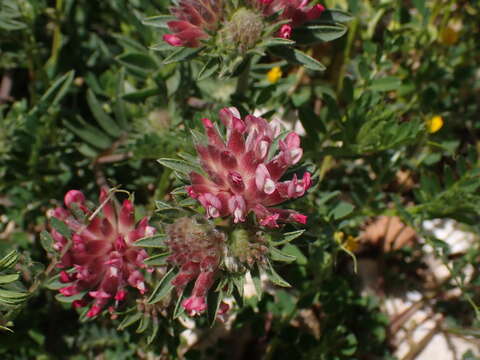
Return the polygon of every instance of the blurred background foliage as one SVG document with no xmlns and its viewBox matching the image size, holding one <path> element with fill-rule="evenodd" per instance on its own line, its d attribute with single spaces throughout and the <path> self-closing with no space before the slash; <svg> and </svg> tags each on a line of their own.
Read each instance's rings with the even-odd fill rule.
<svg viewBox="0 0 480 360">
<path fill-rule="evenodd" d="M 324 5 L 352 13 L 345 37 L 312 47 L 304 46 L 303 50 L 327 66 L 324 72 L 315 72 L 269 55 L 251 69 L 248 86 L 237 84 L 237 78 L 196 80 L 201 66 L 194 61 L 163 64 L 165 54 L 148 48 L 161 40 L 162 30 L 143 25 L 142 19 L 168 11 L 168 0 L 1 0 L 0 9 L 0 255 L 16 250 L 15 263 L 0 269 L 0 325 L 15 332 L 0 334 L 0 356 L 4 359 L 88 359 L 173 358 L 177 355 L 189 359 L 395 359 L 392 321 L 381 309 L 389 291 L 400 293 L 417 288 L 423 294 L 436 293 L 435 310 L 449 320 L 449 327 L 474 335 L 480 297 L 478 263 L 480 252 L 478 237 L 466 253 L 452 253 L 448 244 L 422 229 L 422 221 L 435 218 L 452 218 L 473 234 L 479 234 L 479 175 L 480 53 L 479 2 L 472 1 L 328 0 Z M 69 304 L 61 304 L 43 287 L 42 270 L 49 262 L 39 238 L 46 225 L 46 211 L 59 203 L 68 189 L 81 189 L 93 200 L 101 185 L 119 186 L 133 192 L 142 213 L 153 213 L 155 200 L 171 200 L 170 192 L 181 183 L 154 160 L 161 157 L 175 157 L 178 152 L 194 153 L 188 130 L 199 127 L 199 119 L 229 105 L 270 118 L 281 118 L 286 126 L 302 131 L 305 160 L 317 167 L 315 188 L 294 204 L 310 216 L 306 233 L 286 248 L 297 260 L 278 269 L 293 288 L 285 290 L 269 288 L 260 301 L 254 298 L 237 312 L 228 329 L 219 322 L 212 330 L 201 318 L 196 321 L 205 334 L 193 348 L 178 336 L 189 324 L 170 323 L 151 345 L 131 327 L 119 332 L 110 320 L 81 323 Z M 379 215 L 398 216 L 424 240 L 388 251 L 377 244 L 356 245 L 365 226 Z M 437 258 L 449 265 L 452 276 L 442 284 L 431 285 L 421 271 L 425 266 L 424 242 L 432 247 Z M 383 264 L 376 280 L 384 285 L 372 291 L 362 275 L 362 258 Z M 463 294 L 452 299 L 438 295 L 460 286 Z M 466 279 L 463 270 L 473 265 L 473 274 Z"/>
</svg>

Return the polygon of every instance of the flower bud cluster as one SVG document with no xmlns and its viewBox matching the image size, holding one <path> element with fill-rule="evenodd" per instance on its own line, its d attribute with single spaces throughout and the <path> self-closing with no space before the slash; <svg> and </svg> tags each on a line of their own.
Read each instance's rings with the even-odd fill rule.
<svg viewBox="0 0 480 360">
<path fill-rule="evenodd" d="M 262 118 L 248 115 L 242 120 L 236 108 L 225 108 L 220 111 L 220 117 L 227 130 L 226 142 L 209 119 L 202 119 L 209 144 L 196 146 L 205 175 L 195 172 L 190 173 L 192 185 L 187 187 L 188 194 L 199 201 L 205 209 L 207 217 L 214 218 L 232 215 L 234 223 L 244 222 L 250 212 L 254 213 L 262 226 L 273 228 L 278 227 L 280 222 L 293 222 L 306 223 L 307 217 L 292 210 L 277 209 L 271 207 L 285 201 L 303 196 L 312 183 L 310 173 L 305 172 L 300 180 L 295 173 L 291 180 L 279 181 L 290 166 L 297 164 L 301 159 L 303 152 L 298 134 L 291 132 L 283 139 L 277 139 L 280 129 Z M 271 152 L 274 142 L 278 142 L 278 153 Z"/>
<path fill-rule="evenodd" d="M 193 315 L 204 312 L 207 307 L 206 298 L 208 292 L 214 283 L 221 262 L 223 257 L 225 245 L 225 236 L 205 221 L 203 221 L 199 218 L 192 218 L 184 217 L 178 219 L 172 224 L 167 227 L 167 232 L 168 238 L 166 243 L 170 250 L 171 254 L 168 259 L 171 264 L 179 267 L 180 271 L 172 281 L 172 283 L 180 294 L 190 282 L 194 281 L 194 286 L 190 297 L 184 300 L 182 305 L 189 314 Z M 222 309 L 225 311 L 225 304 Z"/>
<path fill-rule="evenodd" d="M 230 20 L 226 22 L 221 32 L 220 42 L 222 43 L 222 47 L 229 46 L 233 46 L 237 48 L 240 53 L 244 53 L 255 46 L 256 43 L 260 40 L 264 26 L 261 14 L 244 8 L 242 8 L 235 12 Z"/>
<path fill-rule="evenodd" d="M 243 228 L 239 228 L 231 232 L 228 251 L 228 255 L 225 261 L 225 265 L 228 270 L 232 272 L 244 272 L 247 268 L 251 269 L 254 264 L 265 265 L 268 252 L 268 244 L 263 232 L 259 231 L 255 232 L 250 231 Z"/>
<path fill-rule="evenodd" d="M 73 302 L 74 307 L 90 306 L 87 317 L 96 317 L 107 304 L 113 304 L 109 310 L 113 312 L 113 307 L 125 299 L 130 288 L 134 288 L 143 295 L 147 290 L 141 270 L 147 268 L 143 260 L 148 256 L 144 249 L 134 247 L 134 242 L 143 237 L 153 235 L 155 229 L 148 225 L 148 218 L 143 218 L 136 226 L 134 215 L 134 206 L 130 200 L 125 200 L 120 209 L 116 209 L 113 203 L 108 197 L 108 190 L 102 189 L 100 194 L 101 212 L 93 214 L 87 207 L 83 193 L 77 190 L 69 190 L 64 198 L 65 207 L 59 207 L 51 211 L 50 215 L 65 223 L 72 232 L 71 241 L 66 238 L 55 229 L 50 230 L 54 241 L 54 249 L 63 255 L 57 265 L 61 270 L 59 280 L 67 285 L 59 290 L 61 294 L 68 297 L 83 294 L 82 298 Z M 94 215 L 89 222 L 88 218 Z"/>
<path fill-rule="evenodd" d="M 242 52 L 254 47 L 255 43 L 259 40 L 262 31 L 275 16 L 280 20 L 285 20 L 289 22 L 281 27 L 277 36 L 285 38 L 290 38 L 293 28 L 301 25 L 306 22 L 318 19 L 325 9 L 322 5 L 308 6 L 309 0 L 246 0 L 244 6 L 233 8 L 227 4 L 229 2 L 222 0 L 181 0 L 169 10 L 176 19 L 168 22 L 167 25 L 172 33 L 164 35 L 163 39 L 172 46 L 199 47 L 202 41 L 214 37 L 217 32 L 221 34 L 223 39 L 233 39 Z M 228 33 L 226 37 L 224 32 Z"/>
</svg>

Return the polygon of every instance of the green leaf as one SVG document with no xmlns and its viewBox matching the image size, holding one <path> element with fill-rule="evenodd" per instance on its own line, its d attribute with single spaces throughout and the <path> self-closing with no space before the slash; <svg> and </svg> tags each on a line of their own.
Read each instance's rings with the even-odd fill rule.
<svg viewBox="0 0 480 360">
<path fill-rule="evenodd" d="M 70 87 L 74 77 L 74 72 L 73 70 L 56 79 L 53 83 L 41 98 L 37 106 L 33 109 L 43 106 L 53 106 L 59 103 L 59 102 L 66 94 Z"/>
<path fill-rule="evenodd" d="M 166 51 L 172 51 L 176 49 L 177 48 L 163 41 L 162 42 L 156 43 L 150 46 L 149 47 L 150 50 L 157 51 L 161 51 L 159 52 Z"/>
<path fill-rule="evenodd" d="M 291 287 L 291 285 L 286 281 L 275 271 L 273 267 L 269 261 L 267 261 L 267 267 L 265 268 L 265 272 L 271 282 L 279 286 L 284 287 Z"/>
<path fill-rule="evenodd" d="M 136 91 L 132 91 L 127 93 L 122 96 L 122 100 L 123 99 L 130 102 L 142 102 L 146 100 L 148 98 L 152 96 L 158 95 L 160 91 L 158 87 L 150 87 L 148 88 Z"/>
<path fill-rule="evenodd" d="M 183 300 L 187 297 L 185 295 L 184 297 L 185 291 L 183 291 L 178 297 L 176 302 L 175 305 L 173 313 L 173 319 L 175 319 L 182 315 L 185 311 L 184 307 L 182 305 Z"/>
<path fill-rule="evenodd" d="M 299 63 L 304 65 L 307 69 L 318 71 L 323 71 L 327 68 L 317 60 L 306 54 L 300 51 L 295 49 L 294 52 L 295 56 L 295 60 Z"/>
<path fill-rule="evenodd" d="M 165 158 L 162 158 L 157 160 L 160 164 L 166 167 L 185 175 L 189 175 L 192 172 L 202 172 L 201 168 L 195 165 L 186 162 L 181 160 Z"/>
<path fill-rule="evenodd" d="M 164 254 L 160 254 L 149 257 L 144 260 L 144 263 L 148 266 L 160 266 L 165 265 L 167 264 L 166 259 L 167 261 L 168 256 L 170 256 L 170 253 L 162 253 Z"/>
<path fill-rule="evenodd" d="M 145 315 L 141 318 L 140 323 L 136 330 L 136 333 L 142 333 L 147 329 L 150 324 L 151 319 L 149 315 Z"/>
<path fill-rule="evenodd" d="M 304 28 L 308 31 L 309 35 L 316 39 L 326 42 L 332 41 L 342 36 L 346 33 L 347 29 L 344 25 L 311 25 Z"/>
<path fill-rule="evenodd" d="M 197 76 L 197 80 L 199 81 L 210 77 L 219 69 L 219 65 L 217 60 L 215 59 L 211 59 L 206 63 L 200 71 Z"/>
<path fill-rule="evenodd" d="M 183 47 L 175 50 L 168 56 L 163 60 L 163 64 L 168 64 L 185 60 L 189 59 L 193 57 L 203 49 L 203 47 L 197 48 L 191 48 Z"/>
<path fill-rule="evenodd" d="M 254 284 L 256 294 L 259 301 L 261 300 L 263 292 L 262 287 L 261 281 L 261 277 L 258 265 L 255 265 L 250 271 L 251 276 Z"/>
<path fill-rule="evenodd" d="M 148 304 L 154 304 L 160 301 L 171 292 L 174 287 L 171 282 L 176 275 L 176 270 L 173 268 L 168 271 L 160 281 L 154 290 L 148 300 Z"/>
<path fill-rule="evenodd" d="M 213 326 L 214 323 L 219 309 L 220 304 L 223 299 L 223 293 L 220 289 L 220 291 L 209 291 L 207 297 L 207 316 L 210 326 Z"/>
<path fill-rule="evenodd" d="M 373 80 L 369 88 L 373 91 L 383 92 L 387 91 L 398 90 L 402 83 L 400 79 L 396 77 L 390 76 L 389 76 L 382 78 Z"/>
<path fill-rule="evenodd" d="M 0 260 L 0 270 L 4 270 L 9 268 L 13 266 L 17 261 L 19 256 L 18 252 L 14 250 L 11 251 L 11 252 L 6 255 L 1 259 Z"/>
<path fill-rule="evenodd" d="M 333 216 L 334 220 L 338 220 L 347 216 L 354 210 L 354 206 L 352 204 L 342 201 L 336 205 L 329 213 L 329 217 Z"/>
<path fill-rule="evenodd" d="M 274 37 L 275 38 L 270 38 L 260 43 L 257 47 L 262 47 L 281 46 L 291 46 L 295 44 L 295 41 L 289 39 Z"/>
<path fill-rule="evenodd" d="M 3 30 L 10 31 L 21 30 L 27 28 L 26 24 L 11 18 L 4 17 L 0 17 L 0 29 L 5 29 Z"/>
<path fill-rule="evenodd" d="M 243 298 L 244 294 L 245 279 L 245 275 L 242 273 L 241 275 L 235 276 L 232 277 L 233 282 L 240 296 Z"/>
<path fill-rule="evenodd" d="M 71 237 L 71 231 L 67 225 L 62 221 L 54 217 L 53 216 L 50 220 L 50 222 L 51 226 L 63 236 L 68 239 L 72 238 Z"/>
<path fill-rule="evenodd" d="M 142 318 L 143 314 L 142 312 L 136 312 L 132 314 L 125 317 L 124 318 L 117 328 L 119 330 L 123 330 L 138 321 Z"/>
<path fill-rule="evenodd" d="M 122 134 L 122 130 L 118 126 L 114 120 L 104 111 L 101 105 L 98 101 L 95 95 L 91 89 L 87 89 L 87 101 L 91 110 L 93 115 L 99 124 L 106 133 L 115 138 L 120 136 Z"/>
<path fill-rule="evenodd" d="M 119 34 L 112 34 L 112 35 L 120 44 L 124 49 L 128 51 L 139 52 L 144 52 L 145 50 L 145 46 L 141 43 L 137 41 L 130 37 Z"/>
<path fill-rule="evenodd" d="M 148 53 L 134 52 L 130 52 L 121 55 L 116 58 L 119 62 L 127 68 L 127 70 L 132 70 L 134 74 L 139 75 L 145 77 L 158 70 L 159 70 L 159 65 L 154 57 L 149 55 Z"/>
<path fill-rule="evenodd" d="M 176 206 L 170 204 L 170 203 L 159 200 L 155 200 L 156 210 L 158 211 L 162 211 L 176 209 Z"/>
<path fill-rule="evenodd" d="M 96 148 L 104 150 L 111 146 L 112 140 L 106 135 L 98 129 L 91 125 L 86 123 L 81 117 L 77 116 L 78 124 L 74 124 L 69 122 L 64 123 L 66 127 L 76 135 L 89 144 Z"/>
<path fill-rule="evenodd" d="M 165 247 L 165 243 L 166 235 L 164 234 L 157 234 L 152 236 L 146 237 L 139 239 L 133 243 L 134 245 L 139 247 L 156 248 L 163 248 Z"/>
<path fill-rule="evenodd" d="M 271 241 L 270 244 L 276 247 L 277 246 L 285 244 L 290 242 L 302 235 L 305 231 L 306 230 L 296 230 L 298 231 L 288 232 L 283 234 L 281 240 L 276 242 L 275 241 Z"/>
<path fill-rule="evenodd" d="M 114 108 L 115 117 L 118 122 L 119 127 L 125 131 L 129 126 L 127 119 L 125 104 L 123 97 L 124 93 L 125 70 L 126 69 L 122 68 L 119 73 L 117 81 L 116 92 L 115 96 L 116 96 Z"/>
<path fill-rule="evenodd" d="M 316 71 L 322 71 L 327 68 L 317 60 L 299 50 L 285 47 L 272 47 L 272 52 L 281 57 L 282 57 L 288 61 L 295 64 L 299 64 L 304 66 L 308 69 Z"/>
<path fill-rule="evenodd" d="M 322 14 L 320 18 L 320 21 L 326 18 L 328 18 L 334 21 L 334 22 L 338 22 L 343 23 L 348 22 L 354 19 L 354 17 L 350 14 L 346 12 L 339 10 L 333 10 L 329 9 L 322 13 Z"/>
<path fill-rule="evenodd" d="M 9 331 L 7 332 L 14 333 L 13 330 L 10 329 L 10 328 L 0 325 L 0 330 Z"/>
<path fill-rule="evenodd" d="M 5 284 L 13 282 L 19 279 L 19 274 L 10 274 L 8 275 L 0 275 L 0 284 Z"/>
<path fill-rule="evenodd" d="M 39 332 L 32 329 L 30 329 L 29 331 L 28 329 L 28 334 L 38 345 L 42 346 L 44 345 L 46 336 Z"/>
<path fill-rule="evenodd" d="M 66 286 L 64 283 L 60 282 L 60 274 L 58 274 L 47 280 L 47 281 L 43 286 L 51 290 L 58 290 Z"/>
<path fill-rule="evenodd" d="M 56 300 L 60 302 L 69 304 L 72 303 L 77 300 L 81 300 L 86 294 L 88 292 L 84 291 L 86 292 L 81 292 L 79 293 L 68 297 L 61 294 L 58 294 L 55 296 Z"/>
<path fill-rule="evenodd" d="M 285 255 L 294 257 L 299 265 L 306 265 L 308 262 L 308 260 L 298 247 L 292 244 L 286 244 L 282 249 L 282 253 Z"/>
<path fill-rule="evenodd" d="M 156 337 L 159 329 L 159 324 L 158 319 L 154 318 L 153 318 L 151 331 L 148 337 L 147 338 L 147 344 L 151 344 Z"/>
<path fill-rule="evenodd" d="M 50 233 L 44 230 L 40 234 L 40 242 L 44 250 L 49 253 L 54 252 L 53 245 L 54 241 Z"/>
<path fill-rule="evenodd" d="M 289 255 L 278 249 L 274 247 L 271 247 L 270 250 L 270 256 L 273 261 L 284 262 L 292 262 L 296 260 L 296 257 L 291 255 Z"/>
<path fill-rule="evenodd" d="M 159 16 L 154 16 L 145 18 L 142 20 L 142 24 L 149 26 L 160 28 L 168 29 L 168 25 L 167 24 L 168 22 L 177 19 L 173 16 L 169 15 L 157 15 Z"/>
<path fill-rule="evenodd" d="M 28 295 L 30 294 L 21 292 L 8 290 L 0 289 L 0 300 L 7 301 L 18 302 L 18 303 L 22 302 L 30 296 Z"/>
</svg>

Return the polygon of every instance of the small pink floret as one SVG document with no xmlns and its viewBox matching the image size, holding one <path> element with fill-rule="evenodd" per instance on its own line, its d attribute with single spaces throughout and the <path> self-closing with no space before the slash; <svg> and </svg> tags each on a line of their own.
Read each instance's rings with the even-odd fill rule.
<svg viewBox="0 0 480 360">
<path fill-rule="evenodd" d="M 292 29 L 291 25 L 287 24 L 283 24 L 285 25 L 282 25 L 279 31 L 279 37 L 287 39 L 291 39 Z"/>
<path fill-rule="evenodd" d="M 102 310 L 100 306 L 96 305 L 93 305 L 89 310 L 86 315 L 87 317 L 91 318 L 97 316 L 101 311 Z"/>
</svg>

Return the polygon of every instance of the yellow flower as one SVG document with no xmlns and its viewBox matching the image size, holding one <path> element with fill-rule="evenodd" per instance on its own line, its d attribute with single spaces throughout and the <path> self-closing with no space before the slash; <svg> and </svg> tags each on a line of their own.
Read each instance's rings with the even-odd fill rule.
<svg viewBox="0 0 480 360">
<path fill-rule="evenodd" d="M 347 238 L 346 242 L 343 245 L 344 248 L 352 253 L 357 251 L 359 247 L 359 244 L 358 239 L 353 237 L 354 236 L 349 235 Z"/>
<path fill-rule="evenodd" d="M 282 74 L 280 67 L 276 66 L 277 67 L 273 67 L 267 74 L 267 79 L 270 83 L 274 84 L 275 83 L 281 78 Z"/>
<path fill-rule="evenodd" d="M 335 232 L 334 235 L 334 240 L 339 243 L 342 248 L 347 251 L 353 253 L 357 251 L 359 247 L 359 243 L 358 238 L 356 238 L 350 235 L 349 234 L 345 240 L 345 234 L 342 232 Z"/>
<path fill-rule="evenodd" d="M 442 128 L 444 123 L 442 117 L 437 115 L 438 116 L 434 116 L 426 121 L 426 123 L 427 129 L 429 133 L 434 133 L 438 131 Z"/>
<path fill-rule="evenodd" d="M 334 240 L 339 243 L 343 243 L 343 241 L 345 234 L 343 232 L 339 231 L 338 231 L 334 233 Z"/>
<path fill-rule="evenodd" d="M 449 25 L 443 29 L 440 33 L 439 42 L 445 45 L 453 45 L 458 42 L 459 37 L 459 33 L 458 28 L 455 27 L 451 25 Z"/>
</svg>

